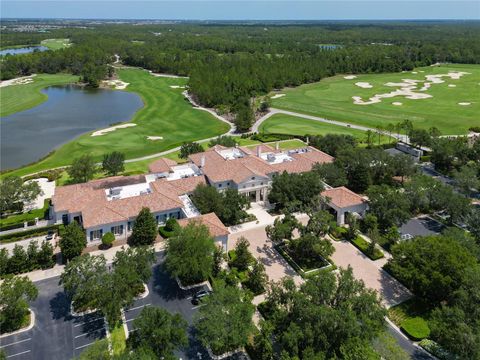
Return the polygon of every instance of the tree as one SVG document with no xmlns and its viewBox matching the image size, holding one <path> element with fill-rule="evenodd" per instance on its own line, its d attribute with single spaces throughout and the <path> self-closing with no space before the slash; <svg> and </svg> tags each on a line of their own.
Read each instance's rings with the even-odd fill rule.
<svg viewBox="0 0 480 360">
<path fill-rule="evenodd" d="M 391 247 L 392 258 L 388 262 L 386 266 L 391 273 L 417 295 L 422 298 L 437 304 L 443 301 L 452 299 L 453 294 L 463 283 L 465 270 L 476 266 L 476 258 L 463 246 L 455 239 L 444 236 L 429 236 L 425 237 L 417 237 L 407 242 L 401 242 Z"/>
<path fill-rule="evenodd" d="M 473 166 L 464 165 L 458 171 L 456 170 L 453 171 L 453 177 L 456 182 L 456 184 L 465 195 L 470 196 L 474 189 L 480 189 L 480 180 L 478 176 L 478 170 Z"/>
<path fill-rule="evenodd" d="M 255 119 L 253 111 L 249 105 L 246 105 L 237 110 L 235 116 L 235 120 L 234 122 L 236 126 L 236 130 L 239 132 L 244 132 L 249 131 Z"/>
<path fill-rule="evenodd" d="M 84 350 L 81 353 L 78 357 L 74 358 L 76 360 L 93 360 L 91 359 L 100 360 L 111 360 L 111 356 L 108 348 L 109 346 L 108 339 L 105 338 L 100 340 L 96 340 L 93 344 L 89 346 Z"/>
<path fill-rule="evenodd" d="M 348 182 L 345 171 L 342 167 L 339 166 L 335 163 L 327 163 L 323 164 L 315 164 L 313 169 L 320 177 L 324 182 L 333 187 L 345 186 Z"/>
<path fill-rule="evenodd" d="M 204 281 L 211 275 L 213 266 L 213 253 L 215 248 L 214 241 L 205 225 L 193 221 L 184 227 L 174 236 L 167 239 L 165 266 L 168 272 L 174 277 L 178 277 L 183 285 L 192 285 Z"/>
<path fill-rule="evenodd" d="M 227 147 L 235 147 L 237 144 L 237 142 L 235 138 L 231 136 L 225 135 L 223 135 L 209 141 L 209 147 L 212 147 L 216 145 L 221 145 Z"/>
<path fill-rule="evenodd" d="M 225 225 L 230 226 L 238 224 L 248 217 L 248 213 L 244 210 L 249 206 L 249 201 L 247 197 L 239 193 L 237 189 L 228 188 L 227 190 L 222 193 L 222 211 L 218 214 L 220 219 Z"/>
<path fill-rule="evenodd" d="M 28 302 L 36 299 L 38 295 L 38 290 L 33 283 L 33 282 L 26 277 L 7 276 L 0 285 L 0 327 L 3 333 L 17 330 L 24 325 L 26 316 L 29 314 L 28 306 Z"/>
<path fill-rule="evenodd" d="M 421 129 L 412 129 L 409 134 L 409 138 L 411 143 L 419 147 L 426 146 L 430 146 L 431 142 L 431 136 L 427 130 Z"/>
<path fill-rule="evenodd" d="M 266 274 L 265 267 L 261 262 L 255 260 L 252 270 L 249 275 L 247 282 L 245 284 L 248 288 L 250 290 L 256 295 L 265 292 L 268 282 L 268 275 Z"/>
<path fill-rule="evenodd" d="M 235 248 L 235 257 L 231 263 L 235 267 L 240 271 L 248 270 L 247 269 L 254 259 L 251 253 L 248 248 L 249 248 L 249 241 L 244 237 L 240 237 L 237 241 Z"/>
<path fill-rule="evenodd" d="M 295 258 L 298 263 L 308 263 L 314 260 L 319 260 L 326 259 L 332 255 L 334 251 L 334 248 L 330 240 L 324 238 L 320 238 L 310 233 L 306 233 L 308 234 L 303 234 L 298 238 L 291 240 L 288 246 L 289 250 L 293 253 Z"/>
<path fill-rule="evenodd" d="M 157 236 L 158 230 L 157 231 L 158 226 L 155 218 L 150 211 L 149 208 L 144 207 L 140 212 L 137 217 L 135 221 L 133 226 L 132 233 L 130 241 L 133 246 L 149 245 L 153 244 Z"/>
<path fill-rule="evenodd" d="M 261 102 L 259 108 L 258 107 L 259 112 L 263 113 L 268 112 L 269 109 L 271 105 L 271 101 L 269 97 L 267 97 Z"/>
<path fill-rule="evenodd" d="M 202 152 L 204 151 L 203 146 L 196 142 L 186 142 L 184 143 L 183 143 L 180 149 L 180 153 L 179 157 L 183 159 L 187 159 L 189 155 L 196 153 Z"/>
<path fill-rule="evenodd" d="M 171 314 L 162 308 L 149 306 L 151 307 L 144 307 L 139 316 L 134 321 L 133 325 L 136 330 L 132 333 L 127 342 L 128 348 L 135 350 L 142 347 L 151 349 L 159 359 L 173 360 L 177 358 L 174 353 L 175 350 L 188 344 L 187 330 L 188 324 L 186 320 L 179 314 Z"/>
<path fill-rule="evenodd" d="M 356 138 L 350 135 L 328 134 L 324 136 L 319 135 L 317 136 L 310 136 L 309 141 L 310 145 L 332 156 L 336 157 L 339 151 L 349 149 L 355 148 L 358 144 Z"/>
<path fill-rule="evenodd" d="M 283 352 L 285 358 L 331 359 L 336 358 L 342 358 L 348 354 L 348 359 L 356 359 L 355 354 L 363 354 L 370 351 L 370 342 L 384 330 L 384 317 L 386 313 L 375 291 L 366 288 L 362 281 L 355 280 L 351 267 L 346 270 L 341 268 L 337 276 L 331 272 L 321 272 L 315 277 L 306 282 L 298 289 L 292 279 L 285 279 L 279 283 L 274 283 L 271 287 L 267 296 L 265 307 L 270 309 L 271 316 L 268 317 L 279 352 Z M 350 351 L 352 347 L 356 350 Z"/>
<path fill-rule="evenodd" d="M 215 249 L 213 253 L 213 264 L 212 273 L 213 277 L 215 277 L 219 274 L 222 269 L 222 265 L 224 260 L 224 251 L 222 247 L 220 246 L 215 246 Z"/>
<path fill-rule="evenodd" d="M 85 154 L 78 158 L 74 159 L 71 166 L 67 170 L 70 177 L 74 183 L 82 183 L 90 181 L 94 176 L 97 171 L 97 167 L 95 162 L 92 156 L 88 154 Z"/>
<path fill-rule="evenodd" d="M 195 326 L 198 331 L 198 337 L 204 346 L 209 347 L 216 355 L 235 350 L 246 345 L 250 336 L 254 329 L 252 318 L 254 311 L 254 307 L 251 303 L 251 299 L 247 298 L 246 294 L 237 287 L 229 286 L 221 286 L 219 285 L 214 287 L 213 293 L 202 301 L 203 305 L 195 316 Z"/>
<path fill-rule="evenodd" d="M 403 185 L 405 177 L 407 177 L 411 176 L 415 173 L 416 169 L 416 167 L 413 161 L 411 156 L 403 154 L 400 154 L 393 157 L 393 166 L 395 170 L 395 175 L 401 177 L 401 181 Z"/>
<path fill-rule="evenodd" d="M 1 248 L 0 251 L 0 277 L 2 277 L 9 272 L 9 267 L 8 262 L 9 258 L 8 251 L 6 248 Z"/>
<path fill-rule="evenodd" d="M 329 231 L 332 223 L 334 219 L 332 214 L 324 210 L 319 211 L 315 212 L 309 214 L 309 218 L 308 222 L 306 226 L 300 229 L 302 234 L 312 233 L 314 235 L 318 237 L 322 237 L 326 235 Z"/>
<path fill-rule="evenodd" d="M 409 207 L 410 205 L 403 193 L 396 189 L 385 185 L 375 185 L 370 187 L 367 193 L 369 200 L 369 212 L 377 217 L 379 228 L 383 231 L 395 225 L 400 226 L 410 218 Z"/>
<path fill-rule="evenodd" d="M 16 274 L 26 272 L 29 270 L 28 260 L 28 256 L 22 245 L 16 244 L 12 251 L 12 255 L 8 261 L 8 272 Z"/>
<path fill-rule="evenodd" d="M 24 205 L 30 203 L 43 193 L 39 185 L 36 181 L 23 182 L 21 178 L 17 176 L 8 176 L 1 180 L 0 181 L 0 211 L 2 214 L 8 211 L 20 211 L 23 209 Z"/>
<path fill-rule="evenodd" d="M 296 218 L 292 215 L 287 212 L 283 218 L 284 219 L 276 218 L 273 225 L 266 225 L 265 230 L 267 235 L 270 240 L 275 243 L 281 243 L 285 240 L 291 240 L 293 234 L 292 234 L 295 228 L 299 228 L 300 224 Z"/>
<path fill-rule="evenodd" d="M 214 187 L 203 184 L 199 184 L 194 191 L 190 197 L 192 201 L 199 211 L 203 214 L 213 212 L 218 215 L 223 212 L 223 203 L 222 194 L 217 191 Z"/>
<path fill-rule="evenodd" d="M 110 248 L 115 240 L 115 236 L 110 232 L 106 232 L 102 237 L 102 246 L 103 244 L 106 248 Z"/>
<path fill-rule="evenodd" d="M 72 259 L 80 255 L 87 244 L 86 236 L 83 230 L 77 222 L 74 221 L 66 226 L 63 234 L 60 240 L 59 245 L 63 256 L 67 261 Z"/>
<path fill-rule="evenodd" d="M 115 176 L 119 173 L 124 171 L 125 154 L 120 152 L 115 151 L 104 155 L 102 165 L 102 170 L 110 176 Z"/>
<path fill-rule="evenodd" d="M 44 269 L 51 268 L 55 263 L 53 251 L 53 247 L 51 243 L 47 241 L 43 241 L 39 251 L 38 250 L 37 257 L 37 262 L 41 269 Z"/>
</svg>

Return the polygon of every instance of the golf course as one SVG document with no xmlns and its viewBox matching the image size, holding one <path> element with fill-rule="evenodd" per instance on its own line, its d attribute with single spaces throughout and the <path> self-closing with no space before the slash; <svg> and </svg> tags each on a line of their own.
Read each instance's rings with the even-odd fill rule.
<svg viewBox="0 0 480 360">
<path fill-rule="evenodd" d="M 347 127 L 306 119 L 285 114 L 275 114 L 263 122 L 262 123 L 259 128 L 259 133 L 272 134 L 278 134 L 297 135 L 301 136 L 308 135 L 324 135 L 329 134 L 352 135 L 360 142 L 366 142 L 367 133 L 364 131 Z M 388 141 L 389 137 L 382 135 L 381 140 L 382 143 Z"/>
<path fill-rule="evenodd" d="M 41 45 L 46 47 L 50 49 L 51 50 L 56 50 L 71 46 L 70 40 L 68 39 L 46 39 L 42 41 L 41 40 Z"/>
<path fill-rule="evenodd" d="M 85 154 L 91 154 L 96 160 L 100 161 L 105 153 L 116 151 L 124 152 L 127 159 L 140 157 L 160 152 L 180 145 L 184 142 L 197 140 L 216 136 L 229 131 L 229 125 L 216 119 L 209 113 L 196 109 L 186 100 L 182 94 L 183 89 L 175 87 L 186 85 L 188 79 L 178 78 L 156 77 L 145 71 L 138 69 L 121 69 L 117 71 L 120 79 L 129 84 L 125 91 L 134 92 L 142 98 L 144 105 L 133 117 L 125 128 L 121 124 L 117 124 L 109 131 L 92 136 L 92 132 L 87 133 L 67 143 L 56 150 L 46 158 L 36 163 L 8 173 L 9 174 L 22 175 L 70 164 L 73 159 Z M 19 88 L 30 85 L 15 85 L 6 88 Z"/>
<path fill-rule="evenodd" d="M 272 107 L 375 128 L 380 125 L 383 129 L 389 124 L 408 120 L 412 121 L 414 127 L 426 129 L 435 126 L 444 134 L 466 134 L 469 127 L 480 126 L 480 65 L 448 64 L 444 65 L 425 67 L 402 73 L 347 75 L 339 75 L 324 79 L 319 82 L 300 86 L 295 88 L 286 88 L 272 95 Z"/>
<path fill-rule="evenodd" d="M 21 111 L 29 109 L 47 100 L 47 95 L 41 92 L 42 89 L 54 85 L 63 85 L 76 82 L 80 77 L 68 74 L 39 74 L 39 75 L 23 78 L 23 84 L 13 85 L 2 87 L 0 93 L 1 102 L 0 117 L 2 117 Z"/>
</svg>

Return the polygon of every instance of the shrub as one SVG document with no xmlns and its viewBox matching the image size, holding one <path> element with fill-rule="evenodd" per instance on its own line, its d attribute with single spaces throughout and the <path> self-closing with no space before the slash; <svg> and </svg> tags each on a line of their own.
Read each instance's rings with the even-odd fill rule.
<svg viewBox="0 0 480 360">
<path fill-rule="evenodd" d="M 376 247 L 372 249 L 369 242 L 368 242 L 359 236 L 358 236 L 350 242 L 355 246 L 367 256 L 372 260 L 377 260 L 384 257 L 383 253 L 377 248 Z"/>
<path fill-rule="evenodd" d="M 32 229 L 20 232 L 0 236 L 0 243 L 7 243 L 16 241 L 21 240 L 27 238 L 40 236 L 45 235 L 51 230 L 57 231 L 56 232 L 63 230 L 63 225 L 50 225 L 45 227 Z"/>
<path fill-rule="evenodd" d="M 480 126 L 473 126 L 469 128 L 469 131 L 473 132 L 480 133 Z"/>
<path fill-rule="evenodd" d="M 106 232 L 102 237 L 102 244 L 106 247 L 111 247 L 114 241 L 115 241 L 115 237 L 113 233 L 109 232 Z"/>
<path fill-rule="evenodd" d="M 170 218 L 166 221 L 164 229 L 169 232 L 173 232 L 180 228 L 179 227 L 178 221 L 174 218 Z"/>
<path fill-rule="evenodd" d="M 419 317 L 415 317 L 413 318 L 409 318 L 402 322 L 401 327 L 402 331 L 403 331 L 412 339 L 418 341 L 428 337 L 430 334 L 430 329 L 427 323 L 423 318 Z"/>
</svg>

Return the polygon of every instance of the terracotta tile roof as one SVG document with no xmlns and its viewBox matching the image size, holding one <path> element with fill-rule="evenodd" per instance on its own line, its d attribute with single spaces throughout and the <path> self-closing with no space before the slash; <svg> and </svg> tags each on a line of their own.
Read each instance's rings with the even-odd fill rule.
<svg viewBox="0 0 480 360">
<path fill-rule="evenodd" d="M 256 156 L 256 152 L 244 147 L 239 148 L 246 154 L 244 157 L 227 160 L 220 155 L 216 150 L 221 150 L 226 148 L 218 146 L 203 152 L 190 155 L 189 159 L 196 165 L 201 167 L 203 157 L 205 161 L 202 170 L 209 180 L 213 182 L 233 181 L 237 184 L 250 177 L 257 176 L 267 177 L 273 173 L 286 171 L 290 173 L 297 173 L 310 171 L 315 163 L 320 163 L 333 162 L 334 158 L 312 147 L 308 147 L 309 151 L 289 155 L 295 160 L 276 164 L 272 164 Z M 272 152 L 276 152 L 272 147 L 262 144 L 261 147 L 263 153 Z"/>
<path fill-rule="evenodd" d="M 214 237 L 225 236 L 229 234 L 228 230 L 214 212 L 206 214 L 191 218 L 181 219 L 177 222 L 183 227 L 193 221 L 197 221 L 206 226 L 209 230 L 210 234 Z"/>
<path fill-rule="evenodd" d="M 181 208 L 185 205 L 178 197 L 181 191 L 178 187 L 161 180 L 150 183 L 150 193 L 120 199 L 108 200 L 106 195 L 105 190 L 113 187 L 141 183 L 141 177 L 117 177 L 96 181 L 92 181 L 87 183 L 64 186 L 56 188 L 52 200 L 53 205 L 56 212 L 66 211 L 70 213 L 82 213 L 83 225 L 86 228 L 135 218 L 143 207 L 147 207 L 153 212 L 158 212 Z"/>
<path fill-rule="evenodd" d="M 321 195 L 330 199 L 329 202 L 339 208 L 344 208 L 365 203 L 367 201 L 359 195 L 355 193 L 344 186 L 340 187 L 329 189 L 322 192 Z"/>
<path fill-rule="evenodd" d="M 150 173 L 160 173 L 169 172 L 171 169 L 171 167 L 177 165 L 177 162 L 173 160 L 166 158 L 161 158 L 149 164 L 148 168 Z"/>
<path fill-rule="evenodd" d="M 207 184 L 206 177 L 202 175 L 200 176 L 194 176 L 186 178 L 180 178 L 182 179 L 167 181 L 166 179 L 162 179 L 159 181 L 167 182 L 177 190 L 177 194 L 180 195 L 192 193 L 199 184 Z"/>
</svg>

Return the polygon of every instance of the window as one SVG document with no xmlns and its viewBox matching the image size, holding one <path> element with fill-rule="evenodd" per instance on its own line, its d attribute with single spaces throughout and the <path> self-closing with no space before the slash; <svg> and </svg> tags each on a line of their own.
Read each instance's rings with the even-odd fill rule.
<svg viewBox="0 0 480 360">
<path fill-rule="evenodd" d="M 133 223 L 132 221 L 128 221 L 127 225 L 127 229 L 128 231 L 132 231 L 132 227 Z"/>
<path fill-rule="evenodd" d="M 122 235 L 123 233 L 123 225 L 117 225 L 119 226 L 115 226 L 111 227 L 111 231 L 114 235 L 118 236 L 116 235 Z"/>
<path fill-rule="evenodd" d="M 263 181 L 262 183 L 261 181 L 261 185 L 264 185 Z"/>
<path fill-rule="evenodd" d="M 221 186 L 222 188 L 222 184 L 218 184 L 219 189 Z"/>
<path fill-rule="evenodd" d="M 227 182 L 227 186 L 230 186 L 230 182 Z"/>
<path fill-rule="evenodd" d="M 159 222 L 160 216 L 158 215 L 157 214 L 156 219 L 157 225 Z"/>
<path fill-rule="evenodd" d="M 251 180 L 255 180 L 255 177 L 252 177 Z"/>
<path fill-rule="evenodd" d="M 100 240 L 101 239 L 103 234 L 103 230 L 99 229 L 101 230 L 96 230 L 90 231 L 90 241 Z"/>
</svg>

